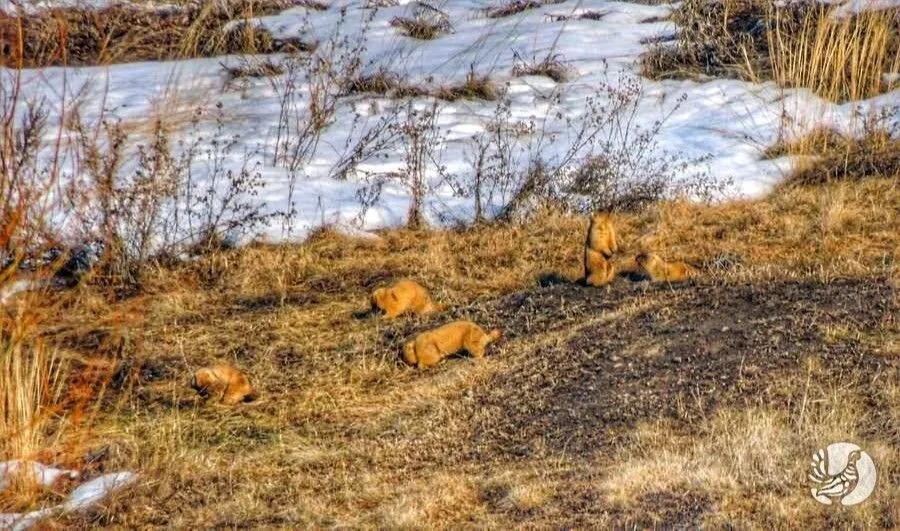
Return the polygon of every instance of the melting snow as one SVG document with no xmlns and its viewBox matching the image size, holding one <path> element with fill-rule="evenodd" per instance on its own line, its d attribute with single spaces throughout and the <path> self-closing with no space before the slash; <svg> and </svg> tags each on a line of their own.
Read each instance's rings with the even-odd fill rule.
<svg viewBox="0 0 900 531">
<path fill-rule="evenodd" d="M 410 16 L 416 5 L 401 5 L 371 10 L 365 1 L 339 1 L 323 12 L 300 7 L 256 20 L 280 38 L 297 37 L 324 42 L 338 34 L 353 43 L 365 41 L 363 63 L 368 73 L 383 67 L 400 74 L 406 82 L 433 86 L 464 80 L 470 68 L 507 85 L 515 120 L 537 120 L 540 129 L 565 132 L 567 119 L 578 121 L 585 115 L 586 102 L 601 83 L 618 80 L 622 74 L 636 76 L 647 39 L 675 34 L 672 23 L 654 21 L 668 14 L 672 6 L 635 4 L 600 0 L 565 1 L 497 19 L 485 18 L 483 9 L 496 2 L 466 0 L 439 4 L 452 21 L 453 31 L 428 42 L 403 36 L 389 23 L 394 16 Z M 763 151 L 779 139 L 785 116 L 794 122 L 789 134 L 824 124 L 847 132 L 855 109 L 878 109 L 900 103 L 900 90 L 854 104 L 834 105 L 805 90 L 783 90 L 770 83 L 757 84 L 733 80 L 713 80 L 708 82 L 643 80 L 642 98 L 633 121 L 645 129 L 670 114 L 657 138 L 661 147 L 688 160 L 706 159 L 688 171 L 703 170 L 722 182 L 734 182 L 728 191 L 731 197 L 760 196 L 781 179 L 789 160 L 764 160 Z M 26 93 L 30 96 L 45 95 L 53 105 L 64 92 L 81 103 L 80 115 L 90 122 L 105 113 L 129 124 L 144 123 L 160 105 L 171 115 L 186 114 L 196 106 L 222 102 L 226 136 L 240 134 L 239 146 L 226 163 L 239 168 L 246 152 L 259 152 L 265 186 L 259 197 L 271 211 L 286 211 L 290 181 L 287 170 L 272 163 L 280 109 L 279 96 L 268 79 L 249 80 L 242 88 L 228 88 L 221 62 L 235 63 L 234 57 L 165 62 L 134 63 L 92 68 L 52 68 L 26 72 Z M 294 198 L 298 214 L 289 237 L 300 238 L 317 225 L 356 223 L 364 231 L 404 223 L 410 196 L 403 186 L 388 181 L 377 204 L 364 212 L 357 197 L 364 179 L 352 176 L 339 182 L 326 176 L 341 155 L 348 135 L 356 135 L 385 115 L 390 102 L 374 95 L 343 96 L 334 120 L 296 186 Z M 470 138 L 482 131 L 498 102 L 464 100 L 441 104 L 439 120 L 442 142 L 439 158 L 462 181 L 472 176 Z M 528 59 L 556 53 L 575 70 L 569 82 L 559 84 L 542 77 L 510 77 L 515 54 Z M 436 186 L 426 202 L 426 218 L 432 223 L 472 217 L 472 200 L 458 198 L 448 186 Z M 360 164 L 360 170 L 377 173 L 403 170 L 403 150 L 400 146 L 383 157 Z M 591 10 L 606 13 L 600 20 L 559 20 L 558 16 Z M 288 238 L 281 223 L 271 223 L 263 237 L 270 240 Z M 546 146 L 543 156 L 551 159 L 565 154 L 565 141 Z M 216 125 L 208 118 L 196 133 L 208 139 Z M 871 3 L 854 0 L 844 7 L 852 10 Z M 427 98 L 415 99 L 419 109 L 429 105 Z M 685 102 L 675 110 L 680 97 Z"/>
<path fill-rule="evenodd" d="M 71 492 L 64 503 L 27 513 L 0 513 L 0 529 L 9 529 L 13 531 L 22 531 L 28 529 L 42 519 L 59 513 L 85 509 L 101 501 L 116 491 L 132 483 L 137 479 L 137 474 L 130 472 L 118 472 L 100 476 L 84 483 Z M 31 466 L 34 476 L 43 487 L 51 487 L 60 477 L 78 478 L 78 472 L 50 467 L 34 462 L 28 462 L 23 466 Z M 24 462 L 20 460 L 0 462 L 0 492 L 8 487 L 11 475 L 20 472 Z"/>
</svg>

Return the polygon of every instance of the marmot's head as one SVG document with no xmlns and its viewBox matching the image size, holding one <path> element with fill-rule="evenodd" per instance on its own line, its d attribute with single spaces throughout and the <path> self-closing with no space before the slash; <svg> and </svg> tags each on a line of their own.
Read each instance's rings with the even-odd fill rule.
<svg viewBox="0 0 900 531">
<path fill-rule="evenodd" d="M 639 253 L 635 258 L 635 262 L 640 266 L 645 268 L 654 264 L 660 259 L 657 255 L 650 253 Z"/>
<path fill-rule="evenodd" d="M 610 214 L 605 212 L 598 213 L 594 213 L 591 217 L 591 224 L 596 226 L 597 225 L 605 224 L 610 222 Z"/>
<path fill-rule="evenodd" d="M 197 391 L 200 396 L 205 398 L 209 396 L 210 385 L 215 378 L 211 369 L 203 368 L 195 372 L 190 381 L 190 387 L 196 391 Z"/>
<path fill-rule="evenodd" d="M 418 362 L 415 350 L 415 345 L 413 341 L 411 341 L 406 343 L 403 347 L 403 361 L 409 365 L 414 365 Z"/>
<path fill-rule="evenodd" d="M 386 288 L 378 288 L 373 291 L 371 298 L 371 302 L 372 308 L 379 308 L 383 307 L 382 301 L 383 301 L 386 292 Z"/>
</svg>

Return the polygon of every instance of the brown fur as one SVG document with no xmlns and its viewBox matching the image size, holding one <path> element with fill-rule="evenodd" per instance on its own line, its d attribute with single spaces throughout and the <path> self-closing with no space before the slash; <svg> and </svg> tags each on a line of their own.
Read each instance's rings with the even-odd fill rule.
<svg viewBox="0 0 900 531">
<path fill-rule="evenodd" d="M 609 260 L 618 249 L 614 227 L 609 214 L 601 213 L 592 216 L 585 243 L 584 262 L 585 283 L 592 286 L 600 286 L 608 284 L 616 275 L 615 268 Z"/>
<path fill-rule="evenodd" d="M 212 398 L 228 405 L 232 405 L 242 402 L 249 402 L 255 400 L 258 396 L 251 386 L 247 377 L 238 370 L 228 365 L 218 365 L 213 367 L 202 368 L 196 371 L 191 381 L 191 387 L 197 391 L 201 396 L 207 399 Z"/>
<path fill-rule="evenodd" d="M 426 315 L 441 311 L 444 307 L 433 302 L 427 290 L 417 282 L 410 280 L 402 280 L 386 288 L 378 288 L 371 295 L 371 306 L 373 311 L 377 309 L 384 313 L 386 318 L 394 318 L 405 313 L 410 312 L 420 315 Z"/>
<path fill-rule="evenodd" d="M 585 284 L 597 287 L 607 285 L 613 280 L 616 275 L 616 270 L 613 264 L 600 253 L 585 247 Z"/>
<path fill-rule="evenodd" d="M 420 370 L 435 365 L 443 359 L 460 351 L 464 350 L 474 357 L 479 359 L 483 357 L 486 345 L 500 338 L 502 334 L 500 330 L 493 330 L 488 334 L 478 325 L 469 321 L 457 321 L 420 334 L 412 341 L 407 342 L 403 348 L 403 360 L 410 365 L 416 365 Z"/>
<path fill-rule="evenodd" d="M 636 279 L 642 277 L 646 277 L 646 274 L 637 262 L 635 256 L 630 257 L 623 257 L 613 262 L 613 266 L 615 269 L 615 275 L 632 279 Z"/>
<path fill-rule="evenodd" d="M 635 258 L 636 262 L 647 276 L 654 282 L 676 282 L 685 281 L 698 273 L 697 269 L 690 265 L 682 262 L 666 262 L 657 255 L 652 253 L 642 253 Z"/>
</svg>

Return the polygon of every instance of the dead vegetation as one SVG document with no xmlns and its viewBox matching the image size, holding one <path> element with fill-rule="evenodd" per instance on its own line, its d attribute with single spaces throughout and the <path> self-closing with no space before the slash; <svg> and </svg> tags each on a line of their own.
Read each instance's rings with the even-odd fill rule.
<svg viewBox="0 0 900 531">
<path fill-rule="evenodd" d="M 805 185 L 818 184 L 841 180 L 857 181 L 868 178 L 900 178 L 900 140 L 877 121 L 863 123 L 863 132 L 858 136 L 838 133 L 830 129 L 820 128 L 793 140 L 780 142 L 766 151 L 766 157 L 773 158 L 786 155 L 796 156 L 797 160 L 786 182 L 787 185 L 801 184 Z"/>
<path fill-rule="evenodd" d="M 263 78 L 280 75 L 284 73 L 284 67 L 270 58 L 260 61 L 250 60 L 246 60 L 235 66 L 222 65 L 230 81 L 249 78 Z"/>
<path fill-rule="evenodd" d="M 672 18 L 678 29 L 678 42 L 672 45 L 664 44 L 654 47 L 643 58 L 642 72 L 653 79 L 727 77 L 757 81 L 773 79 L 784 87 L 806 87 L 832 101 L 859 100 L 892 90 L 897 83 L 885 81 L 884 72 L 896 72 L 900 66 L 900 20 L 895 9 L 865 11 L 851 16 L 837 16 L 835 7 L 813 2 L 794 2 L 779 6 L 760 0 L 728 0 L 721 2 L 708 2 L 704 0 L 687 0 L 673 12 Z"/>
<path fill-rule="evenodd" d="M 394 97 L 415 97 L 427 95 L 428 91 L 427 89 L 403 82 L 400 75 L 383 69 L 372 74 L 362 76 L 349 82 L 347 89 L 348 93 L 372 93 L 382 95 L 390 95 Z"/>
<path fill-rule="evenodd" d="M 268 2 L 253 0 L 231 0 L 227 2 L 192 3 L 182 6 L 162 8 L 115 4 L 96 9 L 87 7 L 53 8 L 22 15 L 0 13 L 0 65 L 22 68 L 62 65 L 84 66 L 141 61 L 208 57 L 232 53 L 261 54 L 283 51 L 309 51 L 316 45 L 298 38 L 276 40 L 267 29 L 246 22 L 228 23 L 279 12 L 295 4 L 287 0 Z"/>
<path fill-rule="evenodd" d="M 587 10 L 575 15 L 558 14 L 556 15 L 549 15 L 550 19 L 555 22 L 561 22 L 571 20 L 586 20 L 601 21 L 608 13 L 607 11 L 591 10 Z"/>
<path fill-rule="evenodd" d="M 478 75 L 474 71 L 467 74 L 466 78 L 462 83 L 440 87 L 433 91 L 432 95 L 439 99 L 449 101 L 454 101 L 462 99 L 478 99 L 488 101 L 493 101 L 498 99 L 502 95 L 502 91 L 496 84 L 489 75 Z"/>
<path fill-rule="evenodd" d="M 453 31 L 452 25 L 446 13 L 428 4 L 418 2 L 411 17 L 395 17 L 390 21 L 391 26 L 396 27 L 406 35 L 413 38 L 421 40 L 432 40 L 442 35 Z"/>
<path fill-rule="evenodd" d="M 349 94 L 362 93 L 371 93 L 401 98 L 430 96 L 440 100 L 453 101 L 464 99 L 479 99 L 493 102 L 503 94 L 501 90 L 489 75 L 481 76 L 470 71 L 465 80 L 458 83 L 433 88 L 404 82 L 399 74 L 382 69 L 372 74 L 361 76 L 348 82 L 346 90 Z"/>
<path fill-rule="evenodd" d="M 100 461 L 110 470 L 139 469 L 147 480 L 92 513 L 70 515 L 55 523 L 70 526 L 423 526 L 428 527 L 752 525 L 871 525 L 897 518 L 896 487 L 885 483 L 863 507 L 838 514 L 813 503 L 802 483 L 809 455 L 825 441 L 851 439 L 873 454 L 883 478 L 898 473 L 896 424 L 900 421 L 896 309 L 889 282 L 897 280 L 900 191 L 895 178 L 792 187 L 764 199 L 707 206 L 675 200 L 615 218 L 624 255 L 647 245 L 665 257 L 706 264 L 728 254 L 731 266 L 724 270 L 707 269 L 695 283 L 678 287 L 617 281 L 607 290 L 577 286 L 586 219 L 547 211 L 526 225 L 502 224 L 448 231 L 384 230 L 377 239 L 358 239 L 323 230 L 302 246 L 261 246 L 218 252 L 149 275 L 141 296 L 118 299 L 101 286 L 83 285 L 42 333 L 66 357 L 121 359 L 132 366 L 130 387 L 111 388 L 92 429 L 55 461 L 77 465 L 101 446 L 117 448 Z M 463 317 L 504 330 L 506 337 L 485 360 L 450 359 L 425 374 L 401 366 L 399 345 L 422 330 Z M 452 309 L 440 316 L 397 320 L 353 319 L 375 286 L 403 277 L 416 278 Z M 259 404 L 235 409 L 200 406 L 186 383 L 192 369 L 223 361 L 246 372 L 260 392 Z"/>
<path fill-rule="evenodd" d="M 527 76 L 532 75 L 548 77 L 558 83 L 562 83 L 568 81 L 572 74 L 571 68 L 566 65 L 563 57 L 559 54 L 553 54 L 548 56 L 541 60 L 526 61 L 517 55 L 512 71 L 512 76 Z"/>
<path fill-rule="evenodd" d="M 504 18 L 546 5 L 559 4 L 566 0 L 507 0 L 499 4 L 485 9 L 485 15 L 489 18 Z"/>
</svg>

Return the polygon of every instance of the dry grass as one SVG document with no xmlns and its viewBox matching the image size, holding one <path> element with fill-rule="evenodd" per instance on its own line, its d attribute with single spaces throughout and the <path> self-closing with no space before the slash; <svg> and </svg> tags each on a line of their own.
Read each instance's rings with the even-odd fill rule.
<svg viewBox="0 0 900 531">
<path fill-rule="evenodd" d="M 15 67 L 36 67 L 58 65 L 82 66 L 152 60 L 161 60 L 216 56 L 231 53 L 270 53 L 278 51 L 309 51 L 314 45 L 296 38 L 278 42 L 267 30 L 248 23 L 240 23 L 226 30 L 228 22 L 275 13 L 290 6 L 292 2 L 263 2 L 255 0 L 234 0 L 227 2 L 212 2 L 171 9 L 148 8 L 123 4 L 114 4 L 100 9 L 76 8 L 55 8 L 19 17 L 0 13 L 0 65 Z"/>
<path fill-rule="evenodd" d="M 658 45 L 644 56 L 642 70 L 646 76 L 657 79 L 680 78 L 732 77 L 756 81 L 772 79 L 785 87 L 805 87 L 832 101 L 858 100 L 893 90 L 897 82 L 884 82 L 883 73 L 896 71 L 900 65 L 900 24 L 896 9 L 873 11 L 842 18 L 835 17 L 831 6 L 805 2 L 793 3 L 777 8 L 762 0 L 727 0 L 723 2 L 708 2 L 704 0 L 687 0 L 673 12 L 672 19 L 679 28 L 679 41 L 674 45 Z"/>
<path fill-rule="evenodd" d="M 512 70 L 512 76 L 527 76 L 532 75 L 549 77 L 558 83 L 567 82 L 573 72 L 565 63 L 562 56 L 557 54 L 545 57 L 543 60 L 529 62 L 521 59 L 517 60 Z"/>
<path fill-rule="evenodd" d="M 230 81 L 241 79 L 254 78 L 265 78 L 280 75 L 284 73 L 284 67 L 270 59 L 263 60 L 247 60 L 235 66 L 222 65 Z"/>
<path fill-rule="evenodd" d="M 609 14 L 609 11 L 587 10 L 575 15 L 567 15 L 563 14 L 557 15 L 549 15 L 550 19 L 555 22 L 559 22 L 571 20 L 588 20 L 599 21 Z"/>
<path fill-rule="evenodd" d="M 455 101 L 461 99 L 478 99 L 493 101 L 500 97 L 501 91 L 489 75 L 480 76 L 470 72 L 464 81 L 454 85 L 432 88 L 412 84 L 404 82 L 398 74 L 385 70 L 379 70 L 373 74 L 360 77 L 349 82 L 346 89 L 348 93 L 373 93 L 383 95 L 390 95 L 398 98 L 429 96 L 448 101 Z"/>
<path fill-rule="evenodd" d="M 564 2 L 566 0 L 508 0 L 498 5 L 494 6 L 485 9 L 485 13 L 488 18 L 504 18 L 546 5 L 557 4 Z"/>
<path fill-rule="evenodd" d="M 390 25 L 397 28 L 406 35 L 413 38 L 423 40 L 432 40 L 453 30 L 452 26 L 446 13 L 425 3 L 418 3 L 412 17 L 395 17 L 390 21 Z"/>
<path fill-rule="evenodd" d="M 2 335 L 0 342 L 0 462 L 11 460 L 51 460 L 61 448 L 61 438 L 65 431 L 64 415 L 60 415 L 62 402 L 64 365 L 63 361 L 52 348 L 48 347 L 39 336 L 36 323 L 41 317 L 30 310 L 32 295 L 17 295 L 12 303 L 16 308 L 0 316 Z M 32 474 L 31 466 L 22 467 L 12 476 L 10 488 L 0 489 L 0 512 L 16 511 L 34 505 L 43 499 L 46 494 Z"/>
<path fill-rule="evenodd" d="M 765 24 L 766 9 L 763 2 L 755 0 L 727 0 L 723 2 L 708 2 L 704 0 L 687 0 L 672 12 L 671 18 L 678 28 L 679 40 L 675 45 L 663 45 L 652 47 L 642 60 L 642 74 L 653 79 L 724 77 L 749 78 L 753 75 L 761 75 L 764 70 L 761 61 L 767 54 Z"/>
<path fill-rule="evenodd" d="M 479 75 L 471 71 L 462 83 L 438 88 L 431 93 L 436 98 L 448 101 L 455 101 L 461 99 L 479 99 L 489 101 L 497 100 L 502 94 L 501 90 L 492 79 L 489 75 Z"/>
<path fill-rule="evenodd" d="M 900 177 L 900 139 L 895 138 L 884 129 L 871 130 L 860 138 L 856 138 L 836 133 L 829 129 L 818 129 L 795 141 L 777 144 L 767 151 L 767 156 L 773 158 L 784 155 L 792 155 L 800 157 L 786 183 L 791 184 L 815 184 L 839 180 L 859 180 L 872 177 L 881 178 Z"/>
<path fill-rule="evenodd" d="M 397 97 L 414 97 L 428 95 L 428 89 L 405 83 L 398 74 L 385 70 L 379 70 L 373 74 L 359 77 L 349 83 L 347 89 L 348 93 L 373 93 L 383 95 L 391 95 Z"/>
<path fill-rule="evenodd" d="M 900 71 L 900 10 L 874 10 L 836 20 L 824 5 L 806 11 L 800 21 L 785 18 L 781 10 L 773 10 L 767 17 L 767 22 L 773 29 L 767 32 L 769 55 L 771 60 L 772 76 L 781 86 L 809 88 L 821 96 L 832 101 L 860 100 L 893 90 L 897 85 L 897 81 L 889 82 L 884 80 L 883 73 Z"/>
<path fill-rule="evenodd" d="M 541 277 L 578 278 L 586 219 L 546 212 L 525 225 L 500 225 L 441 232 L 394 230 L 380 232 L 378 241 L 360 240 L 323 230 L 301 246 L 259 246 L 215 254 L 149 275 L 142 296 L 120 300 L 89 285 L 76 293 L 44 333 L 68 355 L 133 360 L 132 386 L 114 393 L 128 408 L 103 408 L 86 447 L 115 446 L 104 466 L 140 470 L 145 482 L 91 514 L 70 516 L 58 523 L 72 526 L 417 527 L 603 526 L 703 524 L 784 527 L 795 523 L 816 527 L 837 523 L 812 502 L 794 477 L 823 438 L 854 438 L 871 450 L 886 477 L 897 473 L 896 445 L 884 415 L 900 421 L 895 357 L 884 352 L 883 399 L 894 406 L 873 411 L 853 397 L 858 375 L 848 374 L 837 384 L 830 373 L 812 363 L 805 375 L 775 375 L 766 394 L 747 397 L 747 408 L 697 409 L 690 396 L 683 405 L 690 423 L 651 417 L 632 429 L 609 426 L 619 446 L 586 456 L 527 440 L 528 453 L 482 450 L 477 441 L 493 435 L 472 419 L 480 414 L 478 391 L 503 385 L 516 370 L 542 378 L 529 364 L 547 363 L 544 349 L 563 345 L 593 320 L 559 321 L 544 333 L 507 338 L 478 363 L 457 358 L 423 374 L 398 364 L 396 346 L 407 336 L 434 323 L 413 318 L 394 321 L 352 319 L 374 287 L 400 277 L 415 277 L 463 315 L 492 316 L 481 309 L 499 297 L 535 287 Z M 666 257 L 704 263 L 726 254 L 737 257 L 729 271 L 707 273 L 710 285 L 738 285 L 807 279 L 818 283 L 840 278 L 882 279 L 897 274 L 900 192 L 896 179 L 866 179 L 858 183 L 789 188 L 766 199 L 709 206 L 674 201 L 616 219 L 625 254 L 647 245 Z M 213 361 L 231 362 L 247 372 L 264 396 L 257 405 L 232 409 L 200 406 L 186 384 L 190 370 Z M 645 311 L 664 319 L 671 308 L 637 289 L 622 308 L 595 315 L 610 331 Z M 845 526 L 869 525 L 891 516 L 895 486 L 887 486 L 860 511 L 843 513 Z M 850 321 L 847 330 L 826 336 L 843 345 L 862 337 L 881 349 L 897 339 L 896 322 L 872 330 Z"/>
</svg>

